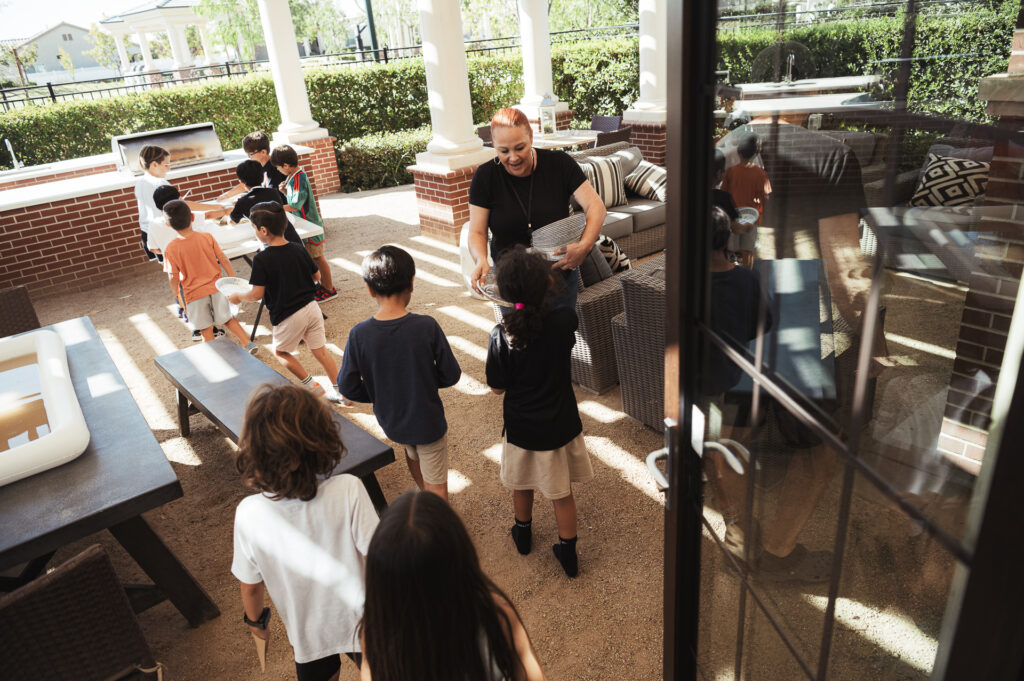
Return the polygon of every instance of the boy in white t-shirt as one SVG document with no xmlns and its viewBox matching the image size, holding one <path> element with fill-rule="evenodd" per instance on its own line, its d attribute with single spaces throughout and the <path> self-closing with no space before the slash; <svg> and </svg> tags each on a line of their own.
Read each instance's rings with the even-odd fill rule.
<svg viewBox="0 0 1024 681">
<path fill-rule="evenodd" d="M 264 608 L 264 583 L 282 620 L 294 652 L 298 681 L 327 681 L 336 677 L 341 665 L 340 654 L 346 654 L 359 664 L 360 646 L 357 630 L 364 604 L 364 566 L 369 544 L 379 520 L 362 482 L 349 474 L 329 477 L 343 455 L 344 447 L 328 406 L 311 392 L 296 385 L 264 388 L 253 396 L 247 407 L 236 466 L 246 485 L 262 493 L 241 500 L 235 515 L 232 573 L 241 583 L 244 619 L 255 637 L 268 639 L 269 608 Z"/>
</svg>

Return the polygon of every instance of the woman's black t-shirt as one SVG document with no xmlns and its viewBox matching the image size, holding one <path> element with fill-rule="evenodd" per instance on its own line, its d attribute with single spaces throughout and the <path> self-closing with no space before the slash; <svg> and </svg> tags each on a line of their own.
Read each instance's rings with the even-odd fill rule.
<svg viewBox="0 0 1024 681">
<path fill-rule="evenodd" d="M 530 176 L 516 177 L 509 174 L 501 164 L 489 162 L 480 165 L 475 172 L 470 186 L 469 203 L 490 210 L 488 225 L 491 232 L 491 256 L 496 260 L 501 253 L 516 244 L 531 245 L 529 224 L 536 229 L 569 216 L 569 198 L 587 180 L 576 161 L 563 151 L 535 149 L 537 156 L 536 168 Z M 530 218 L 528 221 L 524 208 L 529 208 Z M 532 180 L 532 201 L 531 196 L 531 176 Z"/>
<path fill-rule="evenodd" d="M 486 379 L 489 387 L 505 389 L 503 411 L 507 442 L 528 450 L 547 451 L 563 447 L 583 431 L 571 382 L 570 357 L 578 322 L 575 312 L 566 308 L 557 308 L 546 313 L 541 336 L 523 350 L 512 350 L 502 325 L 495 326 L 491 333 L 486 364 Z"/>
</svg>

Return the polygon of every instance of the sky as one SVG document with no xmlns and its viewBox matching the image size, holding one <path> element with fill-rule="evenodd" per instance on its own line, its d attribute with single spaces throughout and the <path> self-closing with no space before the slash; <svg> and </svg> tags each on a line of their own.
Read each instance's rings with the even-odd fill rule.
<svg viewBox="0 0 1024 681">
<path fill-rule="evenodd" d="M 86 29 L 106 16 L 118 14 L 127 9 L 143 4 L 144 0 L 0 0 L 0 39 L 27 38 L 63 21 L 80 26 Z"/>
</svg>

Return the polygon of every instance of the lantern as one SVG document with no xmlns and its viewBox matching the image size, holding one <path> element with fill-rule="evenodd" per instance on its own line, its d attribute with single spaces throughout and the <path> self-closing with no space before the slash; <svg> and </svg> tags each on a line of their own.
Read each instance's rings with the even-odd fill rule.
<svg viewBox="0 0 1024 681">
<path fill-rule="evenodd" d="M 540 131 L 541 135 L 553 135 L 556 131 L 556 105 L 550 94 L 545 94 L 539 106 Z"/>
</svg>

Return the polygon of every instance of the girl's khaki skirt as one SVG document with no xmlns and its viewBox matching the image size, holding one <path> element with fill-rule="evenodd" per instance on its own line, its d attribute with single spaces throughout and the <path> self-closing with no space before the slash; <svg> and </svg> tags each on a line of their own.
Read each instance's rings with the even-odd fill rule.
<svg viewBox="0 0 1024 681">
<path fill-rule="evenodd" d="M 523 449 L 503 439 L 503 446 L 500 475 L 502 483 L 507 487 L 514 490 L 536 490 L 549 499 L 556 500 L 569 496 L 571 492 L 571 483 L 588 481 L 595 477 L 582 432 L 566 445 L 555 450 L 543 451 L 535 451 Z"/>
</svg>

